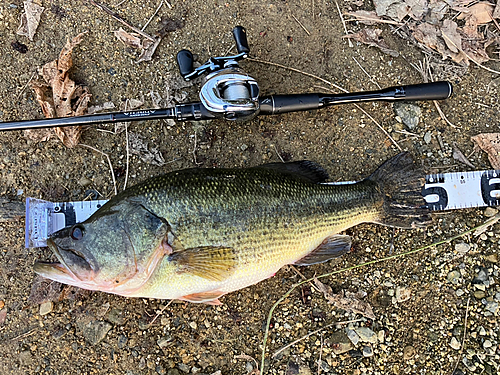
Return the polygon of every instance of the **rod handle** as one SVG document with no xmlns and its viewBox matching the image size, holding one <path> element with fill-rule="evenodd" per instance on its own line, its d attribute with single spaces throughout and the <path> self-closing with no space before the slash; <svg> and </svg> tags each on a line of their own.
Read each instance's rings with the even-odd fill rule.
<svg viewBox="0 0 500 375">
<path fill-rule="evenodd" d="M 400 89 L 404 90 L 404 100 L 440 100 L 449 98 L 453 92 L 453 87 L 451 83 L 447 81 L 439 81 L 437 82 L 427 83 L 411 85 L 404 86 Z"/>
<path fill-rule="evenodd" d="M 236 46 L 238 53 L 244 53 L 249 54 L 250 50 L 248 43 L 246 32 L 245 28 L 241 26 L 237 26 L 233 29 L 232 33 L 236 43 Z"/>
</svg>

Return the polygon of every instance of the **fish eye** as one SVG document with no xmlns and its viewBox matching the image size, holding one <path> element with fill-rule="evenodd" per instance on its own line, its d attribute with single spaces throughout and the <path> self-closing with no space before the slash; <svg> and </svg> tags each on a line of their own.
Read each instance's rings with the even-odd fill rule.
<svg viewBox="0 0 500 375">
<path fill-rule="evenodd" d="M 80 225 L 77 225 L 73 227 L 71 231 L 71 238 L 74 240 L 80 240 L 83 238 L 84 232 L 84 227 Z"/>
</svg>

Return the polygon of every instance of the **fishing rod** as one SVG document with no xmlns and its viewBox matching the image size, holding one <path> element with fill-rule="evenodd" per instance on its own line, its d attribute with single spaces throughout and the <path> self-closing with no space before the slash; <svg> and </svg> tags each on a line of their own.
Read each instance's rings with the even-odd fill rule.
<svg viewBox="0 0 500 375">
<path fill-rule="evenodd" d="M 379 90 L 340 94 L 312 93 L 274 95 L 259 97 L 260 90 L 257 82 L 240 68 L 238 62 L 248 57 L 250 51 L 245 30 L 241 25 L 232 30 L 238 54 L 224 57 L 210 57 L 206 63 L 196 68 L 193 67 L 194 58 L 192 53 L 184 48 L 177 55 L 177 62 L 181 76 L 187 81 L 206 74 L 199 94 L 200 102 L 184 103 L 161 109 L 150 109 L 87 115 L 72 117 L 26 120 L 22 121 L 0 122 L 0 130 L 19 130 L 118 122 L 169 119 L 180 121 L 207 120 L 220 118 L 235 121 L 244 121 L 260 116 L 319 109 L 340 104 L 374 101 L 397 101 L 440 100 L 449 98 L 453 91 L 452 83 L 445 81 L 391 87 Z"/>
</svg>

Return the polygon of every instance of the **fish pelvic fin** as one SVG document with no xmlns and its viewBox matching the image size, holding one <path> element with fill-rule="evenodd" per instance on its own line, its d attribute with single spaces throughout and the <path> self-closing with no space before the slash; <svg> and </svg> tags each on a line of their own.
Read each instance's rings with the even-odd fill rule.
<svg viewBox="0 0 500 375">
<path fill-rule="evenodd" d="M 371 181 L 376 183 L 384 199 L 380 216 L 375 222 L 384 225 L 402 228 L 407 228 L 424 227 L 432 221 L 425 201 L 421 193 L 425 182 L 425 174 L 422 168 L 415 163 L 408 152 L 403 152 L 388 160 L 377 169 L 367 180 Z"/>
<path fill-rule="evenodd" d="M 337 234 L 327 238 L 315 249 L 310 253 L 293 264 L 300 266 L 306 266 L 325 262 L 330 260 L 341 256 L 349 251 L 351 247 L 351 237 L 347 235 L 339 235 Z"/>
<path fill-rule="evenodd" d="M 202 247 L 190 248 L 174 252 L 168 257 L 169 261 L 177 263 L 179 267 L 178 272 L 182 273 L 187 272 L 200 277 L 213 281 L 224 281 L 233 274 L 236 266 L 236 255 L 233 248 L 227 247 L 204 246 Z"/>
<path fill-rule="evenodd" d="M 210 291 L 206 292 L 196 293 L 181 297 L 178 299 L 194 303 L 202 303 L 210 305 L 219 306 L 223 304 L 217 299 L 224 295 L 224 293 L 219 291 Z"/>
</svg>

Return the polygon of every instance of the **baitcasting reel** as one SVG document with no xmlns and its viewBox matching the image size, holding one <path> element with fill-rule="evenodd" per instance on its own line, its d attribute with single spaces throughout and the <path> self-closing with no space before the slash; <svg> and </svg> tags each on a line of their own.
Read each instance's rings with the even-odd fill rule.
<svg viewBox="0 0 500 375">
<path fill-rule="evenodd" d="M 187 81 L 207 73 L 199 95 L 202 105 L 216 117 L 231 120 L 249 120 L 258 114 L 260 108 L 259 101 L 259 87 L 257 81 L 244 72 L 238 65 L 238 61 L 248 57 L 249 50 L 245 28 L 238 26 L 233 29 L 233 34 L 236 44 L 238 55 L 222 57 L 210 57 L 206 63 L 193 69 L 193 55 L 188 49 L 181 50 L 177 55 L 177 61 L 181 76 Z"/>
</svg>

